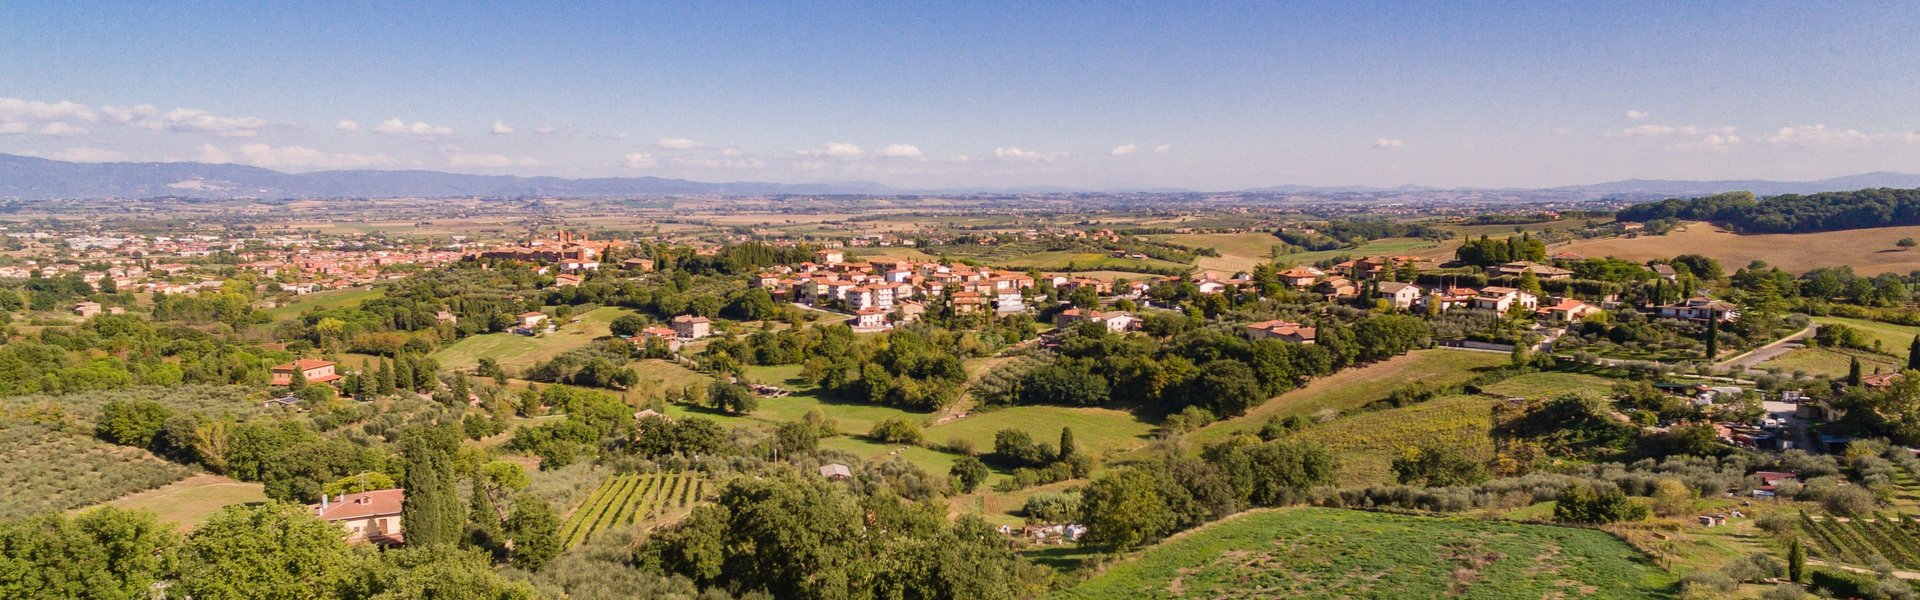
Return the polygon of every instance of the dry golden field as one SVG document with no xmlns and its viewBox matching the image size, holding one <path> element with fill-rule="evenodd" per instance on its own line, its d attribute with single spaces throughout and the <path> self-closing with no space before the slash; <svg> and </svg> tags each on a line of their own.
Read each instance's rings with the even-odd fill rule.
<svg viewBox="0 0 1920 600">
<path fill-rule="evenodd" d="M 1693 223 L 1666 235 L 1584 241 L 1550 247 L 1549 253 L 1569 251 L 1590 257 L 1614 256 L 1622 259 L 1638 261 L 1692 253 L 1716 258 L 1730 271 L 1758 259 L 1792 272 L 1802 272 L 1821 267 L 1850 265 L 1860 274 L 1898 273 L 1903 274 L 1920 269 L 1920 251 L 1905 251 L 1894 245 L 1899 239 L 1910 237 L 1920 238 L 1920 226 L 1894 227 L 1802 234 L 1738 235 L 1707 223 Z"/>
</svg>

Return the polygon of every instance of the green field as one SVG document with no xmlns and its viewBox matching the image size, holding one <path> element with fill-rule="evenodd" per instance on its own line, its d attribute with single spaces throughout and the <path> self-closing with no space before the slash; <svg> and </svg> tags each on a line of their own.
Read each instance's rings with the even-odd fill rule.
<svg viewBox="0 0 1920 600">
<path fill-rule="evenodd" d="M 1469 456 L 1484 458 L 1491 456 L 1492 407 L 1496 401 L 1486 396 L 1454 396 L 1405 407 L 1364 413 L 1309 428 L 1298 434 L 1300 438 L 1319 442 L 1335 453 L 1341 464 L 1340 476 L 1342 486 L 1359 486 L 1393 483 L 1394 479 L 1390 468 L 1392 461 L 1407 450 L 1426 444 L 1439 444 L 1462 449 Z"/>
<path fill-rule="evenodd" d="M 297 297 L 296 301 L 261 311 L 271 318 L 277 320 L 292 318 L 313 309 L 326 309 L 355 306 L 384 294 L 384 290 L 375 288 L 346 288 L 318 292 Z"/>
<path fill-rule="evenodd" d="M 555 332 L 533 337 L 504 333 L 495 333 L 471 336 L 439 350 L 432 355 L 444 369 L 466 369 L 477 365 L 480 358 L 492 358 L 510 371 L 526 368 L 568 351 L 585 346 L 596 339 L 610 335 L 609 325 L 618 316 L 630 313 L 623 308 L 603 307 L 579 315 L 582 321 L 563 325 Z"/>
<path fill-rule="evenodd" d="M 927 438 L 940 444 L 952 439 L 964 439 L 972 442 L 977 451 L 985 452 L 992 448 L 995 434 L 1002 429 L 1016 429 L 1026 431 L 1036 440 L 1052 443 L 1058 440 L 1062 427 L 1072 427 L 1077 447 L 1099 454 L 1132 448 L 1143 444 L 1154 429 L 1154 425 L 1143 421 L 1130 412 L 1105 408 L 1090 408 L 1034 405 L 1011 407 L 973 413 L 967 417 L 928 428 Z"/>
<path fill-rule="evenodd" d="M 159 488 L 117 499 L 106 504 L 122 509 L 150 511 L 160 522 L 174 524 L 183 529 L 192 528 L 228 505 L 261 503 L 268 500 L 261 484 L 241 482 L 209 474 L 202 474 Z"/>
<path fill-rule="evenodd" d="M 1904 358 L 1914 338 L 1920 335 L 1920 327 L 1907 326 L 1868 320 L 1837 317 L 1813 317 L 1814 322 L 1822 324 L 1840 324 L 1859 330 L 1871 340 L 1869 343 L 1879 343 L 1880 352 L 1890 356 Z"/>
<path fill-rule="evenodd" d="M 1258 430 L 1269 418 L 1295 415 L 1312 416 L 1322 411 L 1341 411 L 1355 408 L 1384 398 L 1396 388 L 1417 382 L 1433 385 L 1451 385 L 1465 382 L 1476 375 L 1475 370 L 1500 366 L 1508 362 L 1509 356 L 1499 353 L 1433 349 L 1417 351 L 1360 368 L 1352 368 L 1310 382 L 1304 387 L 1283 394 L 1241 416 L 1204 427 L 1188 436 L 1194 442 L 1222 441 L 1237 432 Z"/>
<path fill-rule="evenodd" d="M 1196 248 L 1212 248 L 1220 253 L 1221 257 L 1203 257 L 1197 262 L 1202 268 L 1229 271 L 1249 270 L 1257 265 L 1268 261 L 1272 248 L 1286 245 L 1280 239 L 1268 233 L 1250 232 L 1233 234 L 1164 234 L 1148 236 L 1153 239 Z M 1340 256 L 1400 255 L 1405 254 L 1431 254 L 1441 247 L 1441 242 L 1410 238 L 1386 238 L 1365 243 L 1355 248 L 1324 251 L 1309 251 L 1279 256 L 1278 264 L 1285 266 L 1308 264 Z"/>
<path fill-rule="evenodd" d="M 1665 598 L 1676 579 L 1604 531 L 1459 518 L 1417 517 L 1322 508 L 1299 508 L 1249 512 L 1153 546 L 1063 592 L 1059 597 L 1085 599 L 1214 598 Z"/>
<path fill-rule="evenodd" d="M 1759 364 L 1757 368 L 1764 370 L 1778 368 L 1788 375 L 1803 371 L 1809 375 L 1825 375 L 1831 377 L 1845 377 L 1849 372 L 1852 359 L 1859 358 L 1862 364 L 1863 373 L 1869 375 L 1879 372 L 1890 372 L 1906 368 L 1904 362 L 1882 354 L 1855 350 L 1845 350 L 1830 348 L 1801 348 L 1790 351 L 1771 360 Z"/>
<path fill-rule="evenodd" d="M 1487 387 L 1483 391 L 1489 394 L 1507 397 L 1520 397 L 1532 399 L 1550 397 L 1570 392 L 1590 391 L 1603 394 L 1608 392 L 1616 381 L 1601 376 L 1583 373 L 1569 372 L 1536 372 L 1513 377 Z"/>
</svg>

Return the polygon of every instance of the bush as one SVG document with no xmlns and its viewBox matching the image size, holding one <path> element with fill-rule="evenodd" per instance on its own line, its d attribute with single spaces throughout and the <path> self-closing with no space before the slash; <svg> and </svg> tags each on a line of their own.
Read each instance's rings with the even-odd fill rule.
<svg viewBox="0 0 1920 600">
<path fill-rule="evenodd" d="M 1867 597 L 1870 591 L 1878 584 L 1872 575 L 1835 570 L 1817 569 L 1811 572 L 1811 586 L 1814 591 L 1834 597 L 1849 598 Z"/>
<path fill-rule="evenodd" d="M 1568 523 L 1589 524 L 1602 524 L 1643 519 L 1648 516 L 1648 508 L 1635 503 L 1623 492 L 1616 487 L 1597 488 L 1592 485 L 1581 483 L 1568 488 L 1556 498 L 1555 520 Z"/>
<path fill-rule="evenodd" d="M 884 420 L 878 423 L 870 430 L 868 437 L 886 443 L 915 445 L 920 443 L 924 435 L 920 426 L 903 418 L 896 417 Z"/>
<path fill-rule="evenodd" d="M 1022 512 L 1029 521 L 1041 523 L 1064 523 L 1073 520 L 1079 512 L 1080 496 L 1077 492 L 1042 492 L 1029 497 L 1023 507 Z"/>
</svg>

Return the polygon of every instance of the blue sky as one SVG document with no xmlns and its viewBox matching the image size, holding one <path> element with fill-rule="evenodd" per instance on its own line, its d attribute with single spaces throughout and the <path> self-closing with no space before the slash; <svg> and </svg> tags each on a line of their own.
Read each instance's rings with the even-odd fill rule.
<svg viewBox="0 0 1920 600">
<path fill-rule="evenodd" d="M 1877 170 L 1920 171 L 1920 57 L 1907 38 L 1920 29 L 1920 7 L 1891 3 L 1529 3 L 1301 3 L 1278 6 L 1215 3 L 669 4 L 344 3 L 290 8 L 188 3 L 70 3 L 0 4 L 0 151 L 79 160 L 208 160 L 299 171 L 339 168 L 423 168 L 464 172 L 779 181 L 868 180 L 909 187 L 1061 185 L 1095 188 L 1169 186 L 1219 190 L 1282 184 L 1347 185 L 1546 186 L 1626 178 L 1819 178 Z"/>
</svg>

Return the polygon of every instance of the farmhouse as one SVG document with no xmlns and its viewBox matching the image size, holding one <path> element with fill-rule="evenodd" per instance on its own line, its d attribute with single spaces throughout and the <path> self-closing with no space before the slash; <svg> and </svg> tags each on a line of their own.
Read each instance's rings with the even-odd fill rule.
<svg viewBox="0 0 1920 600">
<path fill-rule="evenodd" d="M 1535 309 L 1539 300 L 1534 294 L 1507 287 L 1490 286 L 1480 290 L 1474 299 L 1473 304 L 1474 308 L 1499 312 L 1504 312 L 1517 304 L 1529 310 Z"/>
<path fill-rule="evenodd" d="M 1731 321 L 1738 318 L 1738 311 L 1736 306 L 1728 302 L 1702 297 L 1695 297 L 1679 303 L 1655 307 L 1660 317 L 1699 320 L 1708 320 Z"/>
<path fill-rule="evenodd" d="M 1082 310 L 1078 308 L 1070 308 L 1056 315 L 1056 325 L 1063 328 L 1081 322 L 1091 322 L 1100 324 L 1110 332 L 1121 332 L 1129 330 L 1136 325 L 1138 320 L 1130 313 L 1124 311 L 1106 312 L 1095 310 Z"/>
<path fill-rule="evenodd" d="M 1495 268 L 1495 274 L 1506 276 L 1520 276 L 1527 272 L 1533 272 L 1539 279 L 1552 280 L 1561 280 L 1572 279 L 1573 271 L 1527 261 L 1516 261 L 1500 265 Z"/>
<path fill-rule="evenodd" d="M 101 304 L 94 302 L 81 302 L 74 307 L 73 311 L 78 317 L 87 318 L 100 314 L 102 308 Z"/>
<path fill-rule="evenodd" d="M 1377 285 L 1376 297 L 1388 301 L 1394 308 L 1405 309 L 1410 308 L 1416 299 L 1420 298 L 1420 288 L 1412 284 L 1397 282 L 1383 282 Z"/>
<path fill-rule="evenodd" d="M 858 310 L 855 317 L 849 320 L 848 325 L 856 331 L 863 331 L 867 332 L 884 330 L 888 327 L 886 310 L 876 307 L 866 307 Z"/>
<path fill-rule="evenodd" d="M 404 531 L 401 519 L 401 513 L 405 495 L 405 489 L 384 489 L 351 494 L 344 494 L 331 498 L 324 496 L 320 503 L 307 506 L 322 520 L 342 526 L 348 531 L 347 541 L 351 543 L 370 542 L 385 545 L 398 545 L 404 542 Z"/>
<path fill-rule="evenodd" d="M 275 366 L 271 370 L 271 385 L 278 386 L 286 386 L 291 385 L 294 374 L 299 373 L 307 383 L 331 383 L 341 378 L 335 371 L 336 363 L 328 361 L 313 359 L 301 359 L 293 362 Z"/>
<path fill-rule="evenodd" d="M 519 326 L 523 328 L 532 329 L 547 320 L 548 316 L 541 312 L 533 311 L 518 314 Z"/>
<path fill-rule="evenodd" d="M 704 317 L 688 315 L 681 315 L 673 318 L 670 322 L 671 327 L 679 338 L 689 340 L 704 338 L 711 335 L 711 321 Z"/>
<path fill-rule="evenodd" d="M 818 470 L 821 476 L 831 481 L 844 481 L 851 478 L 851 471 L 847 465 L 836 463 L 820 466 Z"/>
<path fill-rule="evenodd" d="M 1552 320 L 1572 323 L 1580 321 L 1597 310 L 1594 306 L 1572 298 L 1566 298 L 1551 306 L 1541 308 L 1536 311 L 1541 317 Z"/>
<path fill-rule="evenodd" d="M 1313 327 L 1305 327 L 1298 323 L 1276 320 L 1262 322 L 1252 323 L 1246 326 L 1245 330 L 1248 337 L 1253 340 L 1266 339 L 1278 339 L 1289 342 L 1305 344 L 1314 344 L 1317 329 Z"/>
</svg>

